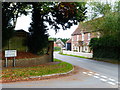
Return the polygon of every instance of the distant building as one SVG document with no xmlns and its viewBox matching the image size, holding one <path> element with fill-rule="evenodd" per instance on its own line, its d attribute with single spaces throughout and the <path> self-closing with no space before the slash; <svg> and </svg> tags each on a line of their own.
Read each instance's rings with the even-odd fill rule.
<svg viewBox="0 0 120 90">
<path fill-rule="evenodd" d="M 8 40 L 10 41 L 5 45 L 7 46 L 3 47 L 3 50 L 9 49 L 13 50 L 16 49 L 18 51 L 27 51 L 27 46 L 25 44 L 26 39 L 29 34 L 29 33 L 21 29 L 22 30 L 15 30 L 14 36 Z"/>
<path fill-rule="evenodd" d="M 18 30 L 15 30 L 15 36 L 20 37 L 26 37 L 30 34 L 29 33 L 22 29 Z"/>
<path fill-rule="evenodd" d="M 71 40 L 70 38 L 67 42 L 66 40 L 66 50 L 70 50 L 71 52 Z"/>
<path fill-rule="evenodd" d="M 65 47 L 65 45 L 59 38 L 58 41 L 57 39 L 55 43 L 54 41 L 54 47 L 63 47 L 61 48 Z"/>
</svg>

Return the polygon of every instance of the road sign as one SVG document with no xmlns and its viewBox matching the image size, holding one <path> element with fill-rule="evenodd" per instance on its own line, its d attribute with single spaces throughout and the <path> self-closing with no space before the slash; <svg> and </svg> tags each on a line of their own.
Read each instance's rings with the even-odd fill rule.
<svg viewBox="0 0 120 90">
<path fill-rule="evenodd" d="M 16 57 L 17 55 L 17 50 L 5 50 L 5 57 Z"/>
<path fill-rule="evenodd" d="M 17 50 L 5 50 L 5 55 L 6 61 L 5 65 L 7 68 L 8 64 L 7 58 L 10 57 L 14 57 L 13 62 L 13 66 L 15 66 L 15 58 L 17 55 Z"/>
</svg>

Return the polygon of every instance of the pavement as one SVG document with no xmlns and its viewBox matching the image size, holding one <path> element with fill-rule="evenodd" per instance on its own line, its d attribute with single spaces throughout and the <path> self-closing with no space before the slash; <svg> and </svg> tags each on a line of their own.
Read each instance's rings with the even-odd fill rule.
<svg viewBox="0 0 120 90">
<path fill-rule="evenodd" d="M 60 59 L 60 60 L 68 62 L 78 67 L 78 72 L 74 74 L 70 74 L 70 75 L 64 77 L 60 77 L 56 78 L 43 80 L 33 81 L 16 82 L 12 83 L 3 83 L 2 86 L 4 88 L 35 88 L 118 88 L 118 65 L 104 62 L 96 61 L 88 59 L 85 59 L 76 57 L 61 55 L 57 53 L 59 52 L 55 52 L 54 54 L 54 58 Z"/>
</svg>

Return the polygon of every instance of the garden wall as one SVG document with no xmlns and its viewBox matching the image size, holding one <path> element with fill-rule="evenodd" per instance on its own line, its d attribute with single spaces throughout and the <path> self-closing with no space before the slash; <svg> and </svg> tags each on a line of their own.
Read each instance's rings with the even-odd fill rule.
<svg viewBox="0 0 120 90">
<path fill-rule="evenodd" d="M 49 41 L 49 48 L 48 46 L 49 50 L 48 48 L 48 53 L 42 56 L 35 58 L 23 59 L 19 59 L 15 60 L 15 66 L 18 67 L 30 66 L 43 64 L 46 63 L 54 61 L 53 60 L 53 41 Z M 8 67 L 12 67 L 13 65 L 13 60 L 8 60 Z M 5 60 L 2 60 L 2 67 L 6 66 L 5 65 Z"/>
</svg>

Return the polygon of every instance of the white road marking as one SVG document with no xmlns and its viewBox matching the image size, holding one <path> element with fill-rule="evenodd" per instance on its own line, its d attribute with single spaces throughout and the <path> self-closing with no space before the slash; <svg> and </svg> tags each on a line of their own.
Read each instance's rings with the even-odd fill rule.
<svg viewBox="0 0 120 90">
<path fill-rule="evenodd" d="M 92 74 L 94 72 L 88 72 Z"/>
<path fill-rule="evenodd" d="M 120 84 L 120 82 L 114 82 L 117 81 L 111 78 L 106 77 L 108 76 L 101 75 L 97 73 L 95 74 L 92 73 L 94 72 L 88 72 L 90 73 L 84 72 L 82 73 L 85 74 L 86 74 L 90 76 L 93 75 L 93 77 L 98 78 L 102 81 L 106 82 L 107 83 L 112 85 L 116 85 Z M 108 81 L 109 82 L 107 82 L 107 81 Z"/>
<path fill-rule="evenodd" d="M 83 74 L 88 74 L 85 72 L 83 72 Z"/>
<path fill-rule="evenodd" d="M 116 81 L 114 79 L 110 78 L 108 79 L 111 81 Z"/>
<path fill-rule="evenodd" d="M 112 85 L 117 85 L 115 83 L 111 82 L 106 82 Z"/>
<path fill-rule="evenodd" d="M 90 76 L 93 74 L 88 74 Z"/>
<path fill-rule="evenodd" d="M 101 77 L 95 76 L 93 77 L 98 78 L 99 78 Z"/>
<path fill-rule="evenodd" d="M 102 81 L 106 82 L 108 80 L 104 79 L 99 79 Z"/>
<path fill-rule="evenodd" d="M 101 74 L 96 74 L 98 73 L 94 74 L 99 76 Z"/>
<path fill-rule="evenodd" d="M 109 78 L 106 76 L 100 76 L 103 78 Z"/>
</svg>

